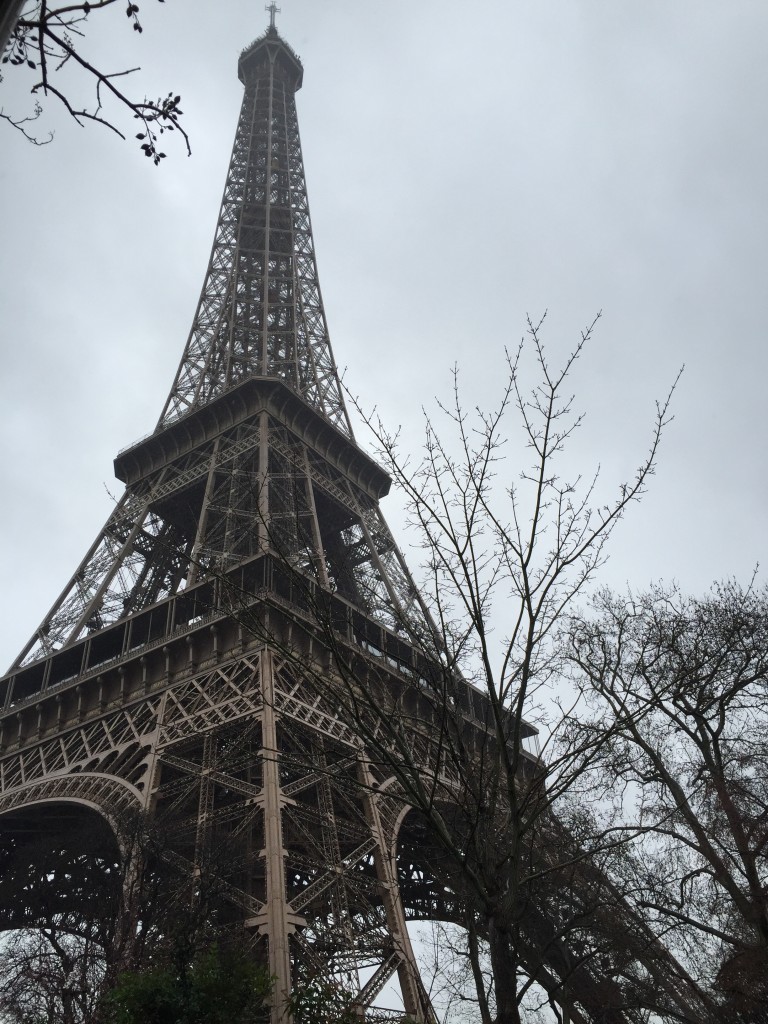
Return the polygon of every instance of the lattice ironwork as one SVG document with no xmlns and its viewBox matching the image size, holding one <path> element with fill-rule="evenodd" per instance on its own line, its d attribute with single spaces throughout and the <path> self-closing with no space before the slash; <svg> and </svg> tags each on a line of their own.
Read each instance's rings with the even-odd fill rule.
<svg viewBox="0 0 768 1024">
<path fill-rule="evenodd" d="M 210 440 L 129 486 L 72 579 L 13 666 L 27 665 L 115 624 L 206 578 L 215 577 L 266 550 L 272 550 L 293 566 L 344 596 L 389 629 L 406 631 L 413 637 L 423 635 L 428 625 L 417 591 L 375 499 L 320 456 L 304 435 L 264 413 Z"/>
<path fill-rule="evenodd" d="M 352 433 L 333 359 L 318 279 L 294 94 L 301 83 L 302 67 L 296 55 L 272 30 L 242 54 L 239 68 L 245 91 L 206 280 L 179 370 L 160 419 L 161 425 L 180 417 L 251 375 L 277 376 L 299 392 L 310 404 L 350 437 Z"/>
<path fill-rule="evenodd" d="M 284 566 L 293 599 L 312 586 L 337 603 L 343 623 L 358 615 L 359 641 L 369 653 L 425 628 L 426 619 L 411 579 L 377 505 L 390 484 L 385 475 L 355 444 L 330 346 L 318 281 L 294 95 L 302 80 L 301 62 L 272 27 L 240 57 L 239 72 L 245 91 L 207 274 L 181 365 L 154 433 L 119 454 L 114 467 L 127 488 L 88 553 L 0 686 L 0 834 L 4 812 L 67 801 L 101 810 L 119 832 L 125 814 L 144 809 L 171 837 L 163 856 L 174 869 L 192 879 L 227 851 L 216 875 L 225 918 L 245 923 L 277 983 L 274 1018 L 284 1020 L 282 1000 L 296 981 L 329 978 L 343 985 L 378 1020 L 388 1015 L 374 1004 L 390 977 L 398 975 L 406 1011 L 419 1022 L 432 1018 L 417 972 L 398 891 L 394 821 L 368 765 L 359 733 L 321 686 L 312 685 L 280 651 L 293 626 L 276 646 L 258 639 L 247 618 L 260 616 L 262 590 L 277 602 L 281 584 L 266 564 Z"/>
<path fill-rule="evenodd" d="M 165 452 L 134 475 L 99 536 L 13 667 L 31 664 L 243 560 L 269 548 L 348 597 L 390 628 L 424 630 L 424 618 L 415 588 L 377 506 L 381 489 L 372 496 L 349 477 L 350 462 L 363 454 L 356 450 L 330 345 L 317 274 L 294 95 L 304 73 L 296 56 L 272 27 L 240 57 L 239 74 L 246 88 L 208 269 L 194 322 L 175 381 L 155 432 L 142 443 Z M 341 465 L 328 458 L 327 441 L 320 447 L 311 419 L 281 416 L 285 402 L 273 400 L 269 416 L 257 401 L 248 415 L 234 410 L 244 381 L 277 380 L 348 443 L 349 452 L 338 451 Z M 115 466 L 125 466 L 140 444 L 119 456 Z M 221 424 L 221 408 L 227 410 L 231 423 Z M 215 416 L 206 422 L 203 414 L 216 406 Z M 187 430 L 186 445 L 178 442 L 182 431 Z"/>
</svg>

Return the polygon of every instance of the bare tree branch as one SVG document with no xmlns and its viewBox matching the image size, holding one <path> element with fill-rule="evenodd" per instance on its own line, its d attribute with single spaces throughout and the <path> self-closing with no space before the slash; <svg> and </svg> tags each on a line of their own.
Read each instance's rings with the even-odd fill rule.
<svg viewBox="0 0 768 1024">
<path fill-rule="evenodd" d="M 99 0 L 53 7 L 45 0 L 32 0 L 24 6 L 12 32 L 1 62 L 8 67 L 36 71 L 40 76 L 31 89 L 32 94 L 56 97 L 79 125 L 89 121 L 102 124 L 125 140 L 128 131 L 119 127 L 112 112 L 104 112 L 103 93 L 140 123 L 136 137 L 144 154 L 157 166 L 166 155 L 160 148 L 159 136 L 176 130 L 184 140 L 188 155 L 191 151 L 188 136 L 181 123 L 180 97 L 172 92 L 155 100 L 131 97 L 117 84 L 117 80 L 133 74 L 138 68 L 109 72 L 102 70 L 84 56 L 81 50 L 85 37 L 85 26 L 90 15 L 113 5 L 118 0 Z M 52 82 L 52 75 L 69 64 L 75 65 L 95 87 L 95 104 L 87 106 L 71 99 L 66 88 Z M 37 99 L 35 113 L 28 118 L 0 114 L 30 140 L 38 145 L 51 140 L 41 140 L 23 126 L 43 112 Z M 134 31 L 143 32 L 138 18 L 139 6 L 131 0 L 125 10 Z"/>
</svg>

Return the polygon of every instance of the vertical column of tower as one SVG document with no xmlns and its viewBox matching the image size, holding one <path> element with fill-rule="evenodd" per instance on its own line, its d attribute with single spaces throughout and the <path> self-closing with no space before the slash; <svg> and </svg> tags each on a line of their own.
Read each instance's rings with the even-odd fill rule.
<svg viewBox="0 0 768 1024">
<path fill-rule="evenodd" d="M 291 215 L 297 368 L 300 391 L 311 405 L 321 410 L 331 422 L 349 436 L 354 435 L 343 398 L 338 372 L 334 360 L 320 288 L 305 178 L 295 95 L 286 93 L 284 115 L 286 154 Z"/>
<path fill-rule="evenodd" d="M 284 1019 L 285 1005 L 291 991 L 291 966 L 289 944 L 289 909 L 286 896 L 285 855 L 283 845 L 282 814 L 283 796 L 281 791 L 275 698 L 274 664 L 271 651 L 265 650 L 261 654 L 262 706 L 262 737 L 263 789 L 261 798 L 264 821 L 266 904 L 263 922 L 259 930 L 267 936 L 270 974 L 274 981 L 271 1023 L 278 1024 Z"/>
<path fill-rule="evenodd" d="M 405 1011 L 415 1021 L 424 1022 L 433 1020 L 428 1001 L 422 998 L 421 983 L 413 949 L 408 935 L 404 911 L 398 887 L 396 866 L 390 855 L 390 849 L 376 796 L 376 783 L 369 763 L 363 754 L 359 760 L 358 770 L 364 795 L 365 814 L 372 834 L 377 843 L 374 853 L 375 865 L 388 926 L 394 948 L 393 954 L 397 962 L 397 971 Z"/>
<path fill-rule="evenodd" d="M 198 804 L 198 810 L 195 840 L 195 870 L 200 871 L 204 869 L 209 837 L 209 820 L 213 805 L 214 786 L 211 774 L 215 767 L 216 745 L 216 738 L 214 734 L 208 732 L 203 739 L 203 757 Z"/>
</svg>

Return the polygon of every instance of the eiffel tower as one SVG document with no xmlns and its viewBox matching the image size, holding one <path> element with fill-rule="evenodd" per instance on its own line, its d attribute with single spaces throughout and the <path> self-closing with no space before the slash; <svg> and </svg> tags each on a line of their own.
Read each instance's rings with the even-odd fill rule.
<svg viewBox="0 0 768 1024">
<path fill-rule="evenodd" d="M 132 810 L 158 817 L 173 811 L 175 865 L 193 874 L 212 844 L 235 844 L 238 864 L 223 884 L 233 914 L 261 942 L 275 986 L 273 1022 L 288 1020 L 284 1004 L 298 977 L 343 979 L 371 1021 L 377 996 L 397 974 L 405 1011 L 415 1021 L 433 1019 L 405 925 L 393 847 L 403 806 L 375 793 L 381 782 L 354 728 L 297 673 L 288 638 L 299 636 L 296 611 L 313 585 L 362 659 L 411 666 L 415 655 L 402 633 L 421 616 L 417 591 L 377 504 L 391 486 L 388 477 L 356 443 L 333 357 L 318 280 L 295 102 L 304 75 L 301 61 L 276 30 L 272 4 L 270 26 L 238 59 L 244 95 L 205 282 L 175 380 L 154 432 L 117 454 L 114 471 L 126 490 L 83 560 L 0 684 L 0 833 L 13 839 L 62 819 L 97 812 L 113 823 Z M 1 926 L 12 927 L 22 919 L 7 907 Z M 313 661 L 328 670 L 323 651 Z"/>
<path fill-rule="evenodd" d="M 341 655 L 359 687 L 377 691 L 385 702 L 418 704 L 430 619 L 379 508 L 391 480 L 356 443 L 332 354 L 317 273 L 295 102 L 304 74 L 300 60 L 276 30 L 272 3 L 270 26 L 238 59 L 244 96 L 204 285 L 176 377 L 153 433 L 117 454 L 114 471 L 126 490 L 83 560 L 0 684 L 0 873 L 28 836 L 64 824 L 84 830 L 95 817 L 108 821 L 120 840 L 121 821 L 136 812 L 174 824 L 171 857 L 175 868 L 193 878 L 213 848 L 230 851 L 220 895 L 232 921 L 244 925 L 275 981 L 272 1023 L 291 1024 L 285 1000 L 299 982 L 320 978 L 352 991 L 362 1020 L 393 1020 L 376 1002 L 396 975 L 405 1012 L 414 1022 L 434 1021 L 406 927 L 406 917 L 454 917 L 445 880 L 435 880 L 423 832 L 404 825 L 409 811 L 383 765 L 372 758 L 360 721 L 335 699 L 332 683 Z M 460 682 L 466 717 L 483 730 L 487 708 L 479 692 Z M 25 924 L 25 906 L 0 905 L 0 930 Z M 429 740 L 414 728 L 413 745 L 429 764 Z M 586 982 L 580 1003 L 600 1005 Z M 554 989 L 560 966 L 553 954 Z"/>
</svg>

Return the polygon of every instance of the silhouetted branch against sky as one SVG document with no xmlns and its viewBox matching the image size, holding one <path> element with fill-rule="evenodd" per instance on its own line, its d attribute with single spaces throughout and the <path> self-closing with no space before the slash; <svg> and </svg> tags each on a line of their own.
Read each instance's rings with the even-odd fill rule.
<svg viewBox="0 0 768 1024">
<path fill-rule="evenodd" d="M 42 0 L 18 4 L 18 19 L 10 29 L 2 60 L 3 71 L 18 76 L 32 74 L 31 93 L 34 99 L 31 113 L 0 107 L 0 119 L 20 131 L 23 137 L 37 146 L 53 141 L 53 131 L 38 136 L 35 125 L 43 111 L 42 100 L 53 99 L 60 102 L 69 115 L 81 126 L 90 122 L 102 125 L 124 139 L 132 129 L 142 151 L 157 166 L 165 156 L 159 136 L 176 131 L 184 138 L 188 155 L 191 151 L 188 135 L 179 121 L 183 113 L 180 107 L 181 97 L 171 92 L 154 100 L 133 92 L 136 79 L 128 78 L 141 70 L 137 67 L 106 69 L 112 66 L 90 57 L 89 34 L 92 18 L 115 13 L 118 7 L 128 18 L 129 27 L 139 34 L 143 32 L 138 5 L 130 0 L 124 7 L 122 0 L 92 0 L 88 2 L 52 5 Z M 118 28 L 112 17 L 112 32 Z M 113 45 L 113 50 L 119 51 L 119 45 Z M 138 123 L 132 126 L 128 118 Z"/>
</svg>

